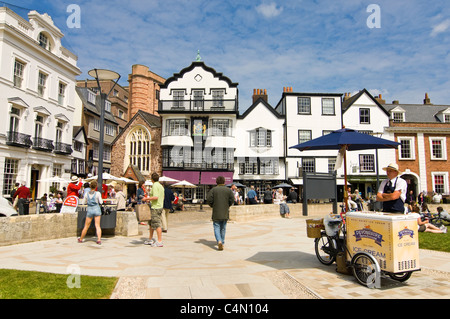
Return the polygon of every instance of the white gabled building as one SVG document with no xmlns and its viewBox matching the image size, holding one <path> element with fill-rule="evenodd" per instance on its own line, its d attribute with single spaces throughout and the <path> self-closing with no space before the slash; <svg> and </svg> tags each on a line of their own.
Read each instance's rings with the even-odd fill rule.
<svg viewBox="0 0 450 319">
<path fill-rule="evenodd" d="M 28 21 L 6 7 L 0 7 L 0 110 L 5 117 L 0 123 L 0 188 L 4 197 L 9 197 L 11 189 L 16 181 L 24 181 L 31 190 L 34 199 L 49 191 L 50 183 L 40 183 L 36 181 L 56 176 L 70 178 L 72 145 L 75 90 L 75 78 L 81 73 L 77 65 L 77 56 L 61 45 L 62 32 L 55 26 L 50 16 L 33 11 L 28 12 Z"/>
<path fill-rule="evenodd" d="M 302 171 L 310 172 L 329 173 L 333 172 L 338 151 L 334 150 L 306 151 L 300 152 L 299 150 L 289 148 L 296 145 L 319 137 L 335 130 L 342 128 L 341 99 L 342 94 L 330 93 L 301 93 L 293 92 L 291 88 L 285 88 L 282 96 L 275 109 L 279 113 L 285 117 L 284 135 L 286 136 L 285 149 L 286 163 L 286 171 L 285 180 L 290 181 L 295 185 L 300 186 L 303 184 Z M 337 171 L 338 178 L 337 185 L 343 185 L 343 169 Z"/>
<path fill-rule="evenodd" d="M 260 191 L 260 197 L 266 189 L 266 186 L 274 186 L 285 181 L 284 148 L 284 126 L 285 118 L 280 114 L 269 104 L 266 90 L 255 89 L 253 96 L 253 104 L 238 118 L 236 128 L 236 140 L 235 163 L 234 180 L 240 182 L 248 187 L 252 185 Z"/>
<path fill-rule="evenodd" d="M 227 184 L 233 181 L 236 122 L 238 111 L 238 83 L 234 83 L 227 77 L 198 60 L 166 80 L 164 84 L 160 85 L 160 95 L 158 111 L 162 119 L 162 136 L 161 140 L 162 156 L 162 175 L 181 180 L 186 180 L 198 186 L 192 193 L 190 189 L 186 189 L 185 198 L 204 199 L 208 189 L 216 184 L 215 180 L 217 176 L 221 175 L 225 177 Z"/>
<path fill-rule="evenodd" d="M 345 127 L 385 139 L 394 140 L 393 134 L 386 130 L 389 126 L 390 115 L 380 103 L 365 88 L 353 96 L 349 93 L 344 94 L 344 100 L 342 104 L 343 114 L 343 123 Z M 381 149 L 379 150 L 370 150 L 347 152 L 347 173 L 348 181 L 352 187 L 352 191 L 357 188 L 361 193 L 364 198 L 372 196 L 376 194 L 377 182 L 377 172 L 379 183 L 386 177 L 386 173 L 381 169 L 390 163 L 395 161 L 395 149 Z"/>
</svg>

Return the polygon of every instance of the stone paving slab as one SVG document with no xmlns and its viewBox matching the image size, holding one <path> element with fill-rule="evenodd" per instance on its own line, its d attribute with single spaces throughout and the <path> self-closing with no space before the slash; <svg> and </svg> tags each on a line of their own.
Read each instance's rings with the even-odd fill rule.
<svg viewBox="0 0 450 319">
<path fill-rule="evenodd" d="M 82 275 L 109 276 L 121 277 L 111 298 L 116 299 L 288 299 L 347 299 L 370 298 L 402 299 L 406 298 L 437 299 L 450 297 L 450 286 L 448 278 L 450 271 L 450 254 L 420 250 L 422 271 L 414 273 L 406 283 L 399 283 L 387 278 L 382 280 L 380 289 L 372 289 L 359 285 L 354 277 L 337 273 L 335 265 L 327 266 L 320 264 L 315 255 L 313 239 L 307 237 L 305 218 L 273 218 L 265 220 L 228 224 L 225 251 L 218 251 L 214 239 L 212 223 L 201 221 L 193 223 L 173 223 L 167 234 L 163 234 L 164 248 L 152 247 L 142 244 L 149 234 L 145 226 L 139 226 L 144 234 L 133 237 L 103 237 L 101 246 L 96 245 L 94 237 L 81 244 L 77 243 L 76 238 L 67 238 L 0 247 L 0 268 L 31 270 L 68 274 L 69 267 L 78 266 Z"/>
</svg>

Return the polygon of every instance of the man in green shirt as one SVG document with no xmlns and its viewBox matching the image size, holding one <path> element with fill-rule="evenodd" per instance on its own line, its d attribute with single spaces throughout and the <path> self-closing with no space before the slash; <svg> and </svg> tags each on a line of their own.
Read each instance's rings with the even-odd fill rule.
<svg viewBox="0 0 450 319">
<path fill-rule="evenodd" d="M 162 228 L 161 215 L 163 211 L 164 194 L 164 190 L 163 186 L 159 182 L 159 176 L 156 172 L 151 175 L 151 179 L 153 183 L 151 190 L 148 196 L 143 199 L 145 201 L 150 201 L 151 205 L 151 212 L 150 231 L 149 240 L 144 242 L 145 244 L 150 245 L 154 247 L 163 247 L 162 238 Z M 157 233 L 157 241 L 153 240 L 153 236 L 155 229 Z"/>
</svg>

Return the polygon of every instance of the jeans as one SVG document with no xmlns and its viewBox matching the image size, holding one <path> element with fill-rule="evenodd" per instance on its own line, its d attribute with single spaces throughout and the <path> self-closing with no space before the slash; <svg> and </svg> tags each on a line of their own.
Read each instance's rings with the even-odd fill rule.
<svg viewBox="0 0 450 319">
<path fill-rule="evenodd" d="M 227 220 L 223 220 L 221 221 L 213 221 L 214 233 L 216 239 L 219 244 L 220 241 L 223 245 L 225 242 L 225 234 L 226 230 Z"/>
</svg>

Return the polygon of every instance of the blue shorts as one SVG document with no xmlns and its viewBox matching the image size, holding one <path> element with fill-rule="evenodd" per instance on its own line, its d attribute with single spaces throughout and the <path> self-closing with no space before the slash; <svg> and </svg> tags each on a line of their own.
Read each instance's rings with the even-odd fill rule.
<svg viewBox="0 0 450 319">
<path fill-rule="evenodd" d="M 101 216 L 102 213 L 101 212 L 100 206 L 96 205 L 96 206 L 87 207 L 87 212 L 86 217 L 91 218 L 93 218 L 97 216 Z"/>
</svg>

